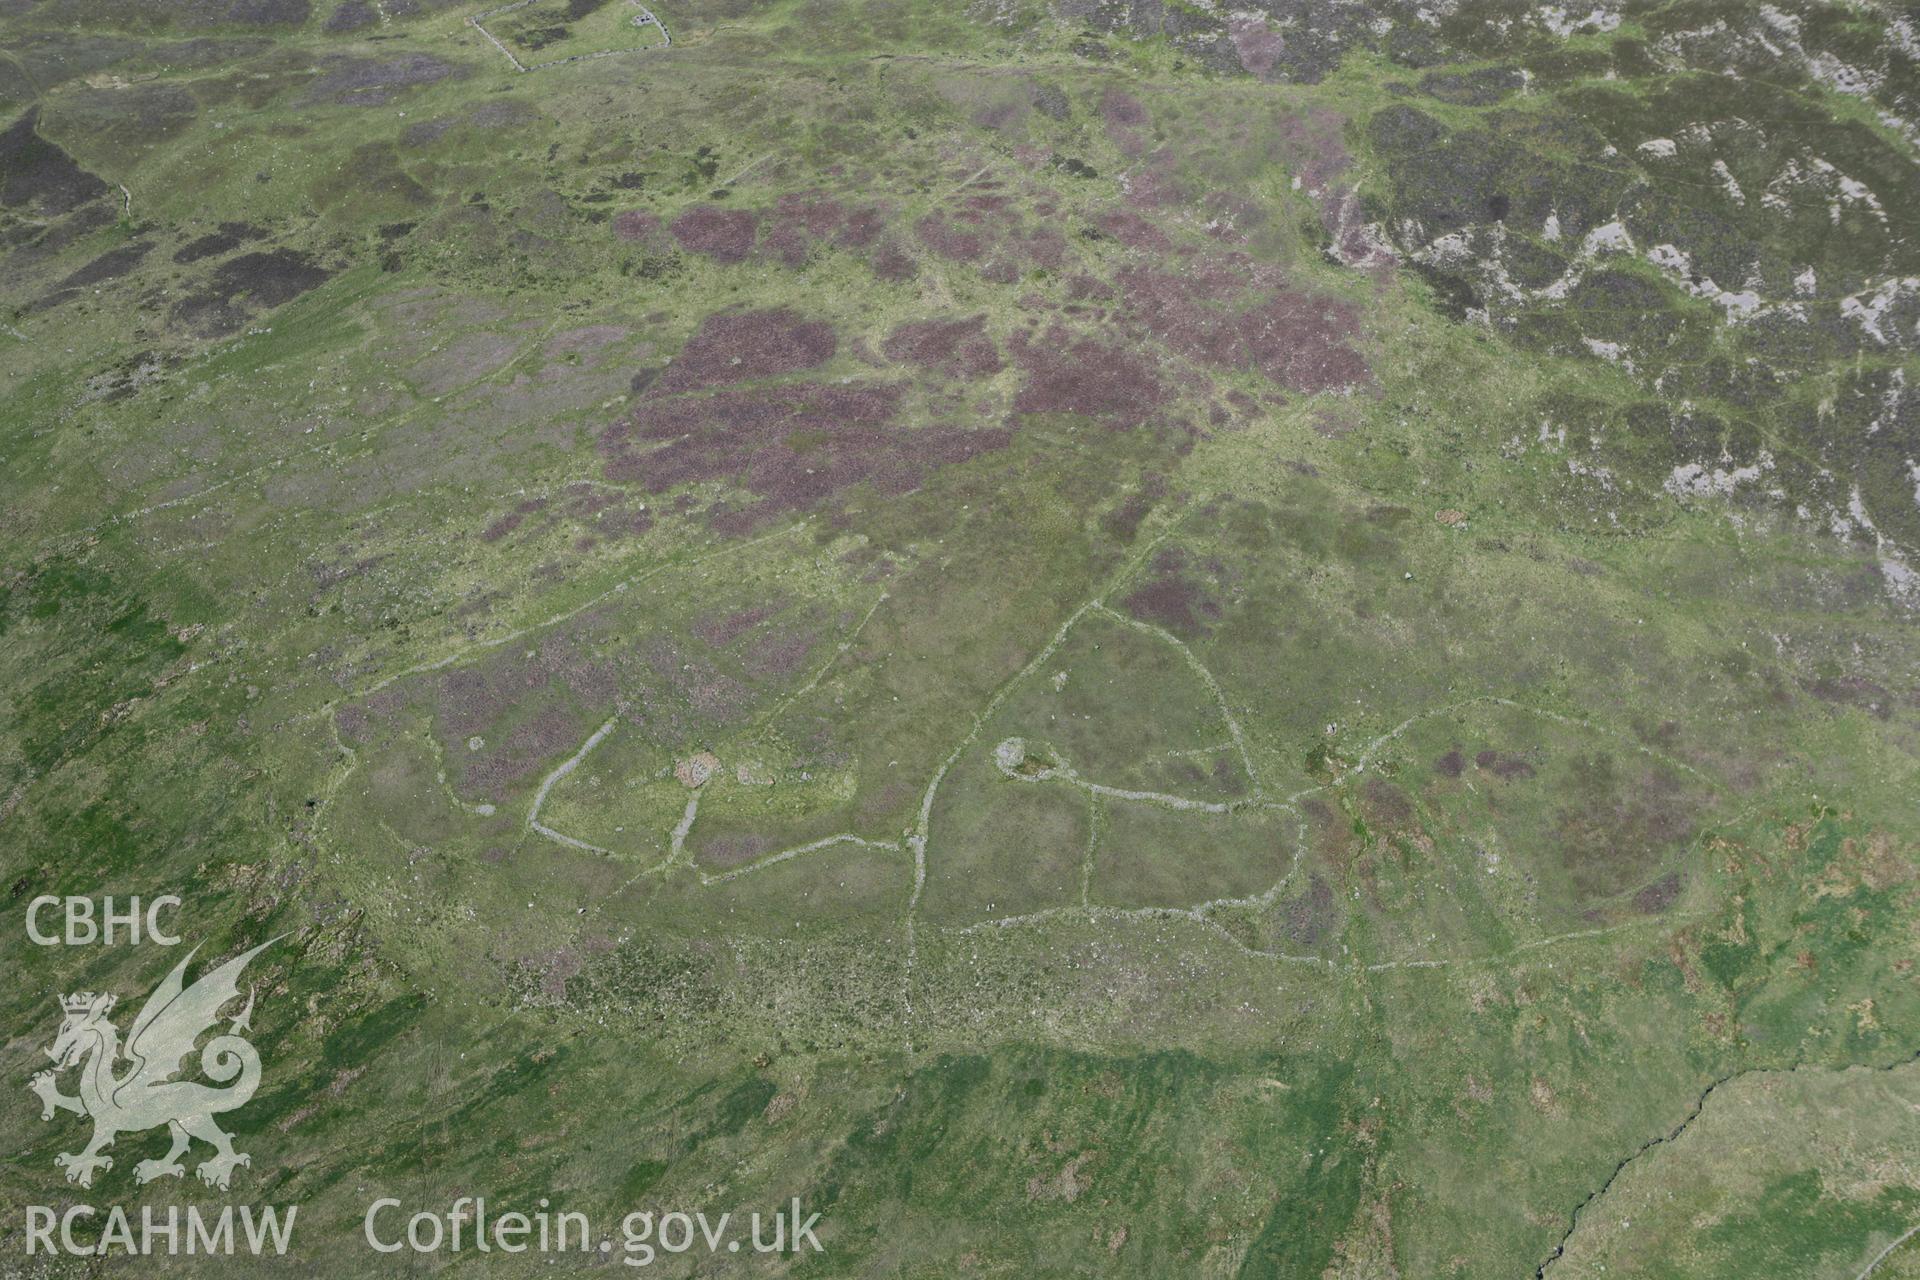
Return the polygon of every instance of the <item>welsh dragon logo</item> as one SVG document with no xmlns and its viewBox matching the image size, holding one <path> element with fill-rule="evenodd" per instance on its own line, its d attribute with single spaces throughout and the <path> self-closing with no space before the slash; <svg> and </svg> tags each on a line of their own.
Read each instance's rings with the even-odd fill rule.
<svg viewBox="0 0 1920 1280">
<path fill-rule="evenodd" d="M 213 1118 L 241 1107 L 253 1097 L 262 1075 L 258 1052 L 240 1033 L 250 1029 L 253 994 L 225 1030 L 198 1051 L 202 1074 L 224 1088 L 175 1078 L 200 1035 L 219 1021 L 219 1011 L 239 995 L 238 980 L 246 965 L 276 938 L 229 961 L 184 987 L 183 976 L 193 952 L 180 962 L 150 996 L 133 1021 L 125 1046 L 109 1016 L 117 999 L 111 994 L 80 993 L 60 997 L 64 1020 L 48 1054 L 56 1066 L 33 1076 L 29 1086 L 43 1101 L 43 1121 L 64 1110 L 92 1118 L 95 1132 L 83 1151 L 55 1156 L 68 1181 L 89 1188 L 96 1170 L 111 1170 L 114 1160 L 101 1152 L 120 1134 L 167 1126 L 173 1145 L 163 1158 L 141 1160 L 135 1167 L 135 1182 L 144 1184 L 162 1176 L 184 1176 L 182 1158 L 195 1138 L 214 1147 L 216 1152 L 196 1166 L 197 1177 L 211 1186 L 227 1190 L 234 1168 L 250 1164 L 250 1157 L 234 1150 L 231 1138 Z M 77 1097 L 60 1093 L 55 1076 L 76 1065 L 81 1067 Z"/>
</svg>

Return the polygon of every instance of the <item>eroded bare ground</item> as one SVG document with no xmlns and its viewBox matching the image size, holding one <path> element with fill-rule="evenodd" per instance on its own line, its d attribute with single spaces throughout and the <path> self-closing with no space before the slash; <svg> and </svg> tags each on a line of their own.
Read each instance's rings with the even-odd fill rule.
<svg viewBox="0 0 1920 1280">
<path fill-rule="evenodd" d="M 281 1075 L 253 1148 L 323 1220 L 357 1221 L 347 1188 L 406 1179 L 569 1188 L 600 1218 L 652 1201 L 826 1199 L 833 1238 L 821 1274 L 873 1274 L 909 1248 L 941 1274 L 1570 1275 L 1659 1261 L 1675 1275 L 1860 1275 L 1898 1263 L 1920 1182 L 1870 1141 L 1830 1138 L 1834 1100 L 1892 1124 L 1914 1048 L 1920 449 L 1907 375 L 1920 334 L 1914 154 L 1920 38 L 1892 8 L 1474 6 L 846 5 L 548 2 L 485 11 L 387 0 L 148 8 L 39 2 L 5 10 L 0 108 L 0 487 L 0 852 L 13 894 L 195 891 L 194 938 L 227 952 L 287 932 L 259 1042 Z M 23 1064 L 46 992 L 145 982 L 139 958 L 16 949 L 15 1040 Z M 51 1140 L 16 1116 L 6 1195 L 31 1203 Z M 579 1139 L 612 1105 L 628 1123 L 618 1154 Z M 302 1264 L 346 1275 L 320 1230 Z"/>
</svg>

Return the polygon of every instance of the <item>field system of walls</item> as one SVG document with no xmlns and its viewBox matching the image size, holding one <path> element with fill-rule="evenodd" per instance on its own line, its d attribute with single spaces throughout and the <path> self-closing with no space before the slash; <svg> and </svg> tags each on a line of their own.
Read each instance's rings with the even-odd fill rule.
<svg viewBox="0 0 1920 1280">
<path fill-rule="evenodd" d="M 662 1261 L 670 1275 L 1306 1277 L 1920 1277 L 1920 760 L 1920 51 L 1920 25 L 1881 5 L 1608 0 L 1600 4 L 1065 1 L 543 0 L 492 8 L 426 0 L 0 0 L 0 857 L 12 917 L 36 895 L 181 895 L 178 927 L 209 961 L 286 934 L 254 962 L 261 1091 L 232 1125 L 252 1157 L 231 1191 L 122 1177 L 159 1137 L 121 1139 L 122 1171 L 81 1193 L 53 1165 L 75 1138 L 29 1098 L 65 991 L 147 991 L 179 957 L 141 948 L 36 947 L 6 924 L 0 1249 L 30 1202 L 300 1202 L 299 1248 L 231 1274 L 358 1277 L 365 1197 L 556 1199 L 606 1218 L 649 1204 L 821 1209 L 824 1254 Z M 444 1259 L 453 1274 L 554 1274 L 532 1256 Z M 139 1274 L 224 1274 L 218 1262 L 153 1259 Z"/>
</svg>

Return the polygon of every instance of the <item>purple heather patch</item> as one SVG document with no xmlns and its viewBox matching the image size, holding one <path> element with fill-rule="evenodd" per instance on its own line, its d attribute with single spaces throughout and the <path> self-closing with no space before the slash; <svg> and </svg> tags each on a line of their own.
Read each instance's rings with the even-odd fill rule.
<svg viewBox="0 0 1920 1280">
<path fill-rule="evenodd" d="M 1118 430 L 1137 426 L 1170 396 L 1150 366 L 1122 345 L 1110 345 L 1088 337 L 1073 338 L 1057 325 L 1036 342 L 1017 334 L 1013 343 L 1013 356 L 1028 377 L 1013 403 L 1016 413 L 1078 413 Z"/>
<path fill-rule="evenodd" d="M 1000 353 L 986 333 L 983 316 L 966 318 L 909 322 L 897 327 L 885 340 L 882 349 L 888 359 L 969 378 L 984 377 L 998 372 L 1003 367 Z"/>
<path fill-rule="evenodd" d="M 652 239 L 662 228 L 663 224 L 657 215 L 643 210 L 630 210 L 619 214 L 613 219 L 612 228 L 616 236 L 623 240 L 638 241 Z"/>
<path fill-rule="evenodd" d="M 898 386 L 801 384 L 645 401 L 627 419 L 607 429 L 599 441 L 609 479 L 658 493 L 687 484 L 731 479 L 758 499 L 742 507 L 719 503 L 709 511 L 709 522 L 724 533 L 746 533 L 781 514 L 816 508 L 857 484 L 869 484 L 880 493 L 896 495 L 917 489 L 932 470 L 1007 445 L 1011 433 L 1000 429 L 970 430 L 947 427 L 901 428 L 892 421 L 902 392 Z"/>
<path fill-rule="evenodd" d="M 1239 14 L 1229 19 L 1228 28 L 1230 37 L 1241 65 L 1248 72 L 1263 79 L 1267 77 L 1285 51 L 1286 41 L 1281 32 L 1270 25 L 1264 16 Z"/>
<path fill-rule="evenodd" d="M 806 320 L 788 309 L 774 309 L 710 314 L 651 390 L 651 394 L 662 395 L 788 374 L 816 367 L 834 356 L 838 345 L 830 324 Z"/>
<path fill-rule="evenodd" d="M 1156 337 L 1195 361 L 1214 368 L 1255 371 L 1292 390 L 1311 393 L 1365 384 L 1369 376 L 1365 360 L 1349 341 L 1358 331 L 1358 310 L 1345 300 L 1290 290 L 1281 272 L 1235 253 L 1199 262 L 1179 275 L 1137 267 L 1124 270 L 1118 276 L 1129 314 Z"/>
<path fill-rule="evenodd" d="M 757 227 L 757 217 L 750 211 L 725 209 L 712 204 L 701 204 L 691 208 L 674 220 L 669 229 L 684 249 L 707 256 L 723 264 L 739 263 L 753 251 Z"/>
</svg>

